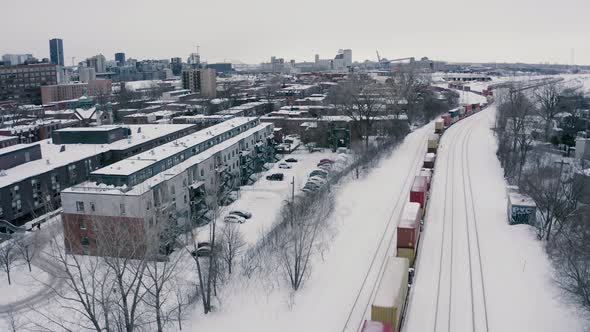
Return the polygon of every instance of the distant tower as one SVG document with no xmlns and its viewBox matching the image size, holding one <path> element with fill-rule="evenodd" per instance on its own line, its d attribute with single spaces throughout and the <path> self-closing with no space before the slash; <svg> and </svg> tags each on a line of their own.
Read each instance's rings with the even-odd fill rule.
<svg viewBox="0 0 590 332">
<path fill-rule="evenodd" d="M 117 62 L 117 66 L 124 66 L 126 60 L 125 53 L 121 52 L 117 53 L 115 53 L 115 61 Z"/>
<path fill-rule="evenodd" d="M 51 63 L 61 66 L 64 66 L 64 62 L 63 43 L 62 39 L 60 39 L 54 38 L 56 39 L 52 39 L 49 41 L 50 51 L 50 59 Z"/>
<path fill-rule="evenodd" d="M 316 54 L 315 57 L 315 62 L 316 64 L 319 63 L 320 58 L 319 54 Z"/>
</svg>

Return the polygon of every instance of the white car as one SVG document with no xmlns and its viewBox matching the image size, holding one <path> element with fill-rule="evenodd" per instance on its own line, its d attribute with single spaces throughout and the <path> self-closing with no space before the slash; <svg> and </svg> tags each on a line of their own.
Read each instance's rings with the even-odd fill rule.
<svg viewBox="0 0 590 332">
<path fill-rule="evenodd" d="M 292 167 L 292 166 L 286 163 L 279 163 L 278 167 L 281 169 L 291 169 Z"/>
<path fill-rule="evenodd" d="M 229 223 L 237 223 L 241 224 L 245 222 L 246 219 L 240 216 L 234 214 L 230 214 L 224 218 L 224 222 Z"/>
<path fill-rule="evenodd" d="M 249 219 L 253 216 L 252 215 L 250 212 L 243 210 L 236 209 L 229 212 L 229 215 L 236 215 L 243 218 L 248 219 Z"/>
<path fill-rule="evenodd" d="M 327 183 L 327 180 L 321 177 L 317 176 L 313 176 L 308 179 L 308 182 L 312 182 L 317 184 L 321 186 Z"/>
</svg>

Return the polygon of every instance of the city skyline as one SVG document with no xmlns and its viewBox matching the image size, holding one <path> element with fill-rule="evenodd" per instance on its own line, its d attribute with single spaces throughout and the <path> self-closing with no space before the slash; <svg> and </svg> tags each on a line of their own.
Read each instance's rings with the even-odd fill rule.
<svg viewBox="0 0 590 332">
<path fill-rule="evenodd" d="M 583 17 L 588 4 L 579 0 L 565 0 L 559 3 L 524 0 L 514 3 L 504 0 L 488 3 L 484 11 L 465 0 L 428 4 L 429 11 L 423 11 L 424 4 L 396 4 L 371 0 L 362 5 L 366 8 L 379 8 L 360 13 L 353 8 L 338 8 L 333 1 L 318 3 L 304 0 L 284 11 L 267 0 L 262 0 L 254 6 L 247 3 L 234 3 L 231 11 L 227 11 L 227 5 L 211 3 L 206 6 L 190 1 L 175 1 L 170 8 L 178 8 L 171 17 L 160 17 L 155 1 L 148 1 L 142 6 L 106 0 L 103 6 L 116 8 L 116 14 L 103 20 L 99 34 L 83 15 L 74 15 L 66 21 L 53 18 L 62 15 L 67 2 L 59 0 L 50 4 L 41 2 L 33 15 L 34 27 L 19 21 L 16 15 L 8 15 L 0 25 L 1 31 L 16 31 L 0 36 L 1 53 L 32 53 L 38 58 L 49 58 L 48 39 L 61 38 L 64 42 L 65 64 L 71 65 L 73 56 L 76 63 L 102 52 L 108 59 L 114 59 L 115 52 L 124 52 L 128 58 L 153 59 L 186 58 L 200 46 L 201 59 L 210 62 L 237 61 L 252 64 L 268 61 L 272 55 L 298 61 L 313 61 L 315 53 L 324 58 L 332 58 L 339 48 L 353 49 L 355 61 L 376 60 L 376 50 L 385 58 L 422 57 L 451 62 L 511 62 L 572 64 L 590 64 L 590 46 L 584 43 L 586 31 L 590 31 L 590 22 Z M 27 10 L 25 3 L 12 2 L 7 6 L 6 11 L 22 12 Z M 191 15 L 204 10 L 225 15 L 203 15 L 193 23 Z M 565 17 L 559 16 L 566 8 L 577 8 Z M 10 25 L 23 27 L 9 30 Z M 46 27 L 42 33 L 36 26 Z"/>
</svg>

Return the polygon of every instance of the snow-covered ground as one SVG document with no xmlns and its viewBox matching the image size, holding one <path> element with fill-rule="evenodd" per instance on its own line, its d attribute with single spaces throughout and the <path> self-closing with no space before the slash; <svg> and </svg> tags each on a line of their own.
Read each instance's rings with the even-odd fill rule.
<svg viewBox="0 0 590 332">
<path fill-rule="evenodd" d="M 445 133 L 439 152 L 431 197 L 419 250 L 414 282 L 403 331 L 583 331 L 583 321 L 576 315 L 575 310 L 560 301 L 558 291 L 551 278 L 551 266 L 541 243 L 535 239 L 534 231 L 526 225 L 513 226 L 507 225 L 506 206 L 506 191 L 502 171 L 495 155 L 496 143 L 491 131 L 495 111 L 493 107 L 459 122 Z"/>
<path fill-rule="evenodd" d="M 36 266 L 32 266 L 32 272 L 29 272 L 26 262 L 20 261 L 11 271 L 12 283 L 13 284 L 9 285 L 5 273 L 0 273 L 0 305 L 5 305 L 25 299 L 33 294 L 43 291 L 50 278 L 49 274 Z"/>
<path fill-rule="evenodd" d="M 337 230 L 328 248 L 314 260 L 310 278 L 295 295 L 282 285 L 269 290 L 268 284 L 233 276 L 222 292 L 220 306 L 216 312 L 206 315 L 196 312 L 190 322 L 191 330 L 222 331 L 342 331 L 350 315 L 346 330 L 356 331 L 363 319 L 373 288 L 377 281 L 382 261 L 389 255 L 394 254 L 395 244 L 391 241 L 402 206 L 408 196 L 411 180 L 418 170 L 425 152 L 427 135 L 434 129 L 431 124 L 410 134 L 397 149 L 367 176 L 358 180 L 349 179 L 337 189 L 335 209 L 330 221 Z"/>
</svg>

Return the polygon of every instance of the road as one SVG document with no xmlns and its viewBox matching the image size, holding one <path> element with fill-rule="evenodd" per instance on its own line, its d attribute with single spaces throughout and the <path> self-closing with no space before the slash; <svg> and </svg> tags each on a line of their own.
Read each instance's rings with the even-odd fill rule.
<svg viewBox="0 0 590 332">
<path fill-rule="evenodd" d="M 411 290 L 403 331 L 439 331 L 443 332 L 482 331 L 575 331 L 582 330 L 580 319 L 574 314 L 572 309 L 560 302 L 556 288 L 551 279 L 551 267 L 540 242 L 536 240 L 532 228 L 525 225 L 509 226 L 506 221 L 506 191 L 502 171 L 495 155 L 496 146 L 494 137 L 489 129 L 493 124 L 496 108 L 492 107 L 455 124 L 444 134 L 439 151 L 429 204 L 427 210 L 416 266 L 416 276 Z"/>
</svg>

